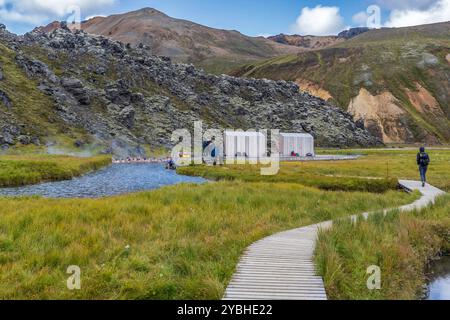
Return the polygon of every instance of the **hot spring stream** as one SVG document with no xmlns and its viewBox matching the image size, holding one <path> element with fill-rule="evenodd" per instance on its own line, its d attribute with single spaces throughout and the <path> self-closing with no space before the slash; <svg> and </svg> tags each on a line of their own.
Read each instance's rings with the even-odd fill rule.
<svg viewBox="0 0 450 320">
<path fill-rule="evenodd" d="M 51 182 L 28 186 L 13 188 L 0 188 L 0 196 L 30 196 L 35 195 L 50 198 L 96 198 L 124 194 L 134 192 L 157 189 L 165 186 L 183 183 L 202 183 L 206 180 L 196 177 L 190 177 L 178 175 L 175 171 L 166 170 L 163 165 L 153 164 L 115 164 L 103 169 L 72 180 L 57 182 Z"/>
</svg>

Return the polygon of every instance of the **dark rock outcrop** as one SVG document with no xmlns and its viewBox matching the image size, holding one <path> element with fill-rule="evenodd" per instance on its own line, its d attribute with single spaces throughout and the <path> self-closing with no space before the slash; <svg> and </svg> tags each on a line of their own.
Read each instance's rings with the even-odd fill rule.
<svg viewBox="0 0 450 320">
<path fill-rule="evenodd" d="M 370 31 L 370 28 L 366 27 L 359 27 L 355 28 L 351 28 L 348 30 L 346 30 L 338 34 L 338 37 L 341 38 L 347 39 L 347 40 L 355 37 L 363 33 Z"/>
<path fill-rule="evenodd" d="M 20 129 L 14 126 L 10 125 L 3 125 L 0 129 L 0 145 L 13 145 L 15 144 L 15 140 L 20 134 Z"/>
<path fill-rule="evenodd" d="M 53 121 L 59 121 L 67 127 L 81 129 L 105 145 L 107 150 L 123 155 L 140 153 L 143 144 L 166 147 L 172 146 L 171 133 L 178 129 L 192 129 L 194 121 L 203 120 L 205 128 L 230 129 L 277 129 L 290 132 L 306 131 L 314 135 L 321 146 L 370 146 L 379 145 L 380 141 L 359 125 L 355 124 L 349 114 L 334 106 L 299 90 L 298 86 L 293 82 L 237 78 L 225 75 L 219 76 L 211 75 L 188 64 L 174 64 L 168 58 L 149 55 L 148 48 L 131 48 L 121 43 L 99 36 L 93 36 L 81 31 L 72 31 L 60 28 L 50 33 L 43 33 L 38 30 L 19 37 L 0 32 L 0 41 L 16 52 L 15 62 L 36 85 L 39 90 L 52 98 L 55 103 Z M 34 48 L 39 48 L 40 55 L 33 55 Z M 25 142 L 29 140 L 22 137 Z"/>
<path fill-rule="evenodd" d="M 90 99 L 87 91 L 84 87 L 82 82 L 78 79 L 70 78 L 62 78 L 61 81 L 62 86 L 69 92 L 79 101 L 81 105 L 89 105 L 90 103 Z"/>
<path fill-rule="evenodd" d="M 9 111 L 12 107 L 12 102 L 6 93 L 0 90 L 0 101 Z"/>
<path fill-rule="evenodd" d="M 119 114 L 121 122 L 129 129 L 130 129 L 134 126 L 135 120 L 135 110 L 133 107 L 129 106 L 128 106 L 122 110 Z"/>
</svg>

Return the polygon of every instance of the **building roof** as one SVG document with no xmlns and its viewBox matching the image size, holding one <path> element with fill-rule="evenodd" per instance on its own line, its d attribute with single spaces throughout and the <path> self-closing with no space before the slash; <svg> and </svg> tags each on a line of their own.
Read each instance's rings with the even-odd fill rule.
<svg viewBox="0 0 450 320">
<path fill-rule="evenodd" d="M 314 138 L 311 134 L 305 133 L 280 133 L 280 136 L 288 138 L 288 137 L 295 138 Z"/>
<path fill-rule="evenodd" d="M 260 132 L 244 131 L 225 131 L 225 135 L 227 136 L 246 137 L 250 137 L 254 136 L 259 137 L 265 137 L 265 135 L 264 134 Z"/>
</svg>

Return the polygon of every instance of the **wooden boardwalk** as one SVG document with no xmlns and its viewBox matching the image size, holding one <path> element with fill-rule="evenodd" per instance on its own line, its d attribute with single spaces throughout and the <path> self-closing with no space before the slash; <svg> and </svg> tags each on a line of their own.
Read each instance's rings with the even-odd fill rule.
<svg viewBox="0 0 450 320">
<path fill-rule="evenodd" d="M 280 233 L 261 240 L 250 246 L 246 251 L 237 267 L 237 270 L 225 293 L 224 300 L 326 300 L 327 296 L 322 278 L 317 275 L 313 260 L 314 252 L 319 231 L 328 229 L 332 227 L 332 220 L 318 224 Z M 408 191 L 420 190 L 422 197 L 413 203 L 400 208 L 401 211 L 410 211 L 423 208 L 434 202 L 435 198 L 445 193 L 442 191 L 429 185 L 423 189 L 420 182 L 412 181 L 400 181 L 400 185 Z M 367 218 L 370 213 L 350 217 L 354 220 L 360 217 Z"/>
</svg>

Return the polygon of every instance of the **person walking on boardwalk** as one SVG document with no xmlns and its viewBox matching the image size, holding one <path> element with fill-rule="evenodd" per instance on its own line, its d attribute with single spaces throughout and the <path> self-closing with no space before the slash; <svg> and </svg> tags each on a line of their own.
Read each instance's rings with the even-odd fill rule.
<svg viewBox="0 0 450 320">
<path fill-rule="evenodd" d="M 422 183 L 422 186 L 425 187 L 427 182 L 427 180 L 426 176 L 430 162 L 430 158 L 428 154 L 425 152 L 425 148 L 421 147 L 419 152 L 417 156 L 417 163 L 419 167 L 420 174 Z"/>
</svg>

